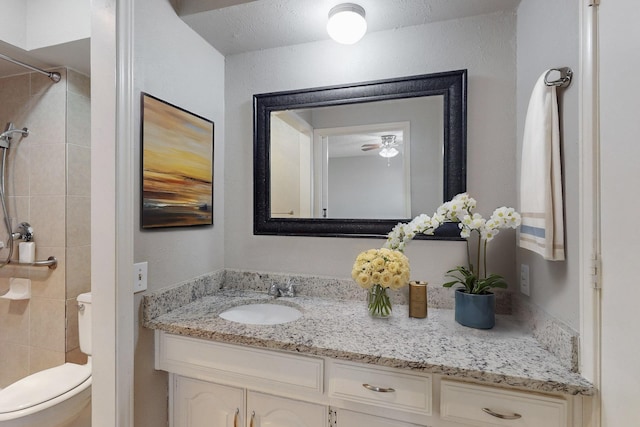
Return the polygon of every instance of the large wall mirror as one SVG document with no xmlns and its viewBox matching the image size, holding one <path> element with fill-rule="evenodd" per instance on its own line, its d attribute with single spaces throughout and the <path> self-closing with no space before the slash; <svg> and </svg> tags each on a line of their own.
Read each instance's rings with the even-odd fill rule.
<svg viewBox="0 0 640 427">
<path fill-rule="evenodd" d="M 370 237 L 385 236 L 399 221 L 406 221 L 421 213 L 431 214 L 441 203 L 466 190 L 466 69 L 440 73 L 345 85 L 254 95 L 254 234 Z M 459 239 L 458 228 L 441 227 L 436 235 L 424 238 L 445 239 Z"/>
</svg>

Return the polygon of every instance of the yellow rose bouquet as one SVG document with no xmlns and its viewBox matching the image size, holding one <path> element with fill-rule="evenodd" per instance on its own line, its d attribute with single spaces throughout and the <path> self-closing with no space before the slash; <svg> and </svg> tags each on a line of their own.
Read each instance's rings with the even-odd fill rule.
<svg viewBox="0 0 640 427">
<path fill-rule="evenodd" d="M 377 317 L 388 317 L 391 313 L 392 309 L 390 300 L 386 292 L 387 287 L 396 290 L 408 284 L 410 276 L 410 268 L 408 258 L 400 251 L 384 248 L 372 249 L 363 252 L 358 255 L 353 266 L 352 273 L 352 278 L 363 288 L 369 291 L 368 306 L 370 314 Z"/>
</svg>

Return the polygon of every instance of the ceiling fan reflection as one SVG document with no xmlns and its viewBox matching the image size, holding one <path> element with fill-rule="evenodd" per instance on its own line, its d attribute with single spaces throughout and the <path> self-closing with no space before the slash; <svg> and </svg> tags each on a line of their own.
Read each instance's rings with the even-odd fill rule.
<svg viewBox="0 0 640 427">
<path fill-rule="evenodd" d="M 399 150 L 395 148 L 401 143 L 396 140 L 396 135 L 381 135 L 380 138 L 381 139 L 380 143 L 367 143 L 362 145 L 361 148 L 362 151 L 368 151 L 376 149 L 380 150 L 379 154 L 380 156 L 388 159 L 394 157 L 399 154 Z"/>
</svg>

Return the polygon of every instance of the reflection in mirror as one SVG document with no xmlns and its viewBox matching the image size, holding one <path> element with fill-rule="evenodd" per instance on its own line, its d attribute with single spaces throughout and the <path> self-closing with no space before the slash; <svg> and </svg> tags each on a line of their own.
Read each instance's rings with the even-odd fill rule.
<svg viewBox="0 0 640 427">
<path fill-rule="evenodd" d="M 271 112 L 271 216 L 283 218 L 342 218 L 387 219 L 413 217 L 424 212 L 432 212 L 442 203 L 444 130 L 443 123 L 443 95 L 305 109 Z"/>
<path fill-rule="evenodd" d="M 335 87 L 266 94 L 254 95 L 254 233 L 259 234 L 317 235 L 385 235 L 396 223 L 426 212 L 432 212 L 444 201 L 465 190 L 466 90 L 466 70 Z M 448 237 L 446 231 L 437 238 Z"/>
<path fill-rule="evenodd" d="M 321 144 L 320 166 L 316 168 L 315 177 L 321 176 L 316 187 L 321 209 L 316 213 L 316 217 L 333 218 L 403 218 L 411 215 L 410 187 L 410 124 L 406 122 L 322 129 L 316 130 L 314 140 Z"/>
</svg>

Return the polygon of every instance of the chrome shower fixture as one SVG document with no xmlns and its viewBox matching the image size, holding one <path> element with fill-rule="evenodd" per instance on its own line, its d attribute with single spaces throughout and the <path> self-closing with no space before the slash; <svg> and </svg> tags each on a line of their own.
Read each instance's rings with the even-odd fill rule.
<svg viewBox="0 0 640 427">
<path fill-rule="evenodd" d="M 15 128 L 13 122 L 8 122 L 4 132 L 0 133 L 0 147 L 8 148 L 11 141 L 13 137 L 12 136 L 13 134 L 20 133 L 23 138 L 28 136 L 29 132 L 28 128 L 24 127 L 25 128 L 19 129 Z"/>
<path fill-rule="evenodd" d="M 12 238 L 15 240 L 22 240 L 28 242 L 33 240 L 34 236 L 34 229 L 28 222 L 23 222 L 19 224 L 16 232 L 12 233 Z"/>
</svg>

